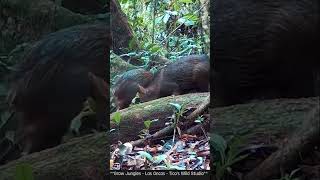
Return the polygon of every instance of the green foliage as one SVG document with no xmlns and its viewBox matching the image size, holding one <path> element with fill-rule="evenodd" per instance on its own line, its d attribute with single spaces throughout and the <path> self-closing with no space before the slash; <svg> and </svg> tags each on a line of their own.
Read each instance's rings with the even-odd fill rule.
<svg viewBox="0 0 320 180">
<path fill-rule="evenodd" d="M 181 130 L 179 126 L 178 127 L 178 123 L 180 119 L 183 115 L 183 114 L 186 110 L 186 105 L 181 105 L 177 103 L 168 103 L 171 105 L 175 108 L 175 114 L 173 116 L 173 123 L 174 133 L 172 143 L 174 143 L 174 140 L 176 132 L 177 131 L 180 136 L 181 134 Z"/>
<path fill-rule="evenodd" d="M 152 122 L 151 120 L 147 120 L 145 121 L 144 122 L 145 128 L 148 129 L 149 129 Z"/>
<path fill-rule="evenodd" d="M 18 164 L 16 167 L 14 177 L 15 180 L 34 180 L 34 176 L 33 174 L 32 167 L 28 164 Z"/>
<path fill-rule="evenodd" d="M 142 139 L 150 135 L 150 134 L 149 130 L 152 123 L 158 121 L 158 119 L 153 119 L 155 120 L 148 120 L 144 121 L 144 124 L 145 128 L 140 131 L 139 137 Z"/>
<path fill-rule="evenodd" d="M 239 138 L 241 137 L 231 139 L 229 143 L 226 142 L 223 137 L 217 134 L 212 133 L 211 136 L 210 142 L 211 148 L 211 152 L 215 157 L 214 161 L 214 165 L 215 175 L 217 180 L 222 180 L 227 173 L 232 174 L 232 170 L 231 166 L 240 161 L 244 159 L 248 156 L 247 154 L 243 155 L 240 155 L 240 147 L 244 142 L 244 138 Z"/>
<path fill-rule="evenodd" d="M 175 108 L 175 115 L 173 119 L 174 120 L 174 124 L 177 124 L 178 123 L 180 118 L 182 117 L 184 112 L 185 112 L 186 108 L 185 104 L 183 105 L 181 105 L 177 103 L 168 103 L 171 105 Z"/>
<path fill-rule="evenodd" d="M 134 33 L 134 39 L 130 40 L 133 42 L 137 41 L 141 46 L 142 51 L 135 54 L 140 54 L 140 58 L 147 64 L 150 57 L 156 55 L 166 56 L 168 59 L 174 60 L 182 56 L 193 54 L 201 54 L 206 53 L 205 50 L 208 46 L 205 42 L 205 38 L 210 39 L 201 30 L 202 27 L 200 17 L 200 4 L 199 0 L 154 0 L 138 1 L 134 0 L 130 1 L 126 0 L 120 0 L 122 11 L 127 15 L 129 23 Z M 132 44 L 128 46 L 132 48 Z"/>
<path fill-rule="evenodd" d="M 115 112 L 113 117 L 112 120 L 112 121 L 116 123 L 117 126 L 119 126 L 121 121 L 121 116 L 120 112 Z"/>
<path fill-rule="evenodd" d="M 199 124 L 203 123 L 204 119 L 203 115 L 199 116 L 198 116 L 196 120 L 193 122 L 197 123 L 201 123 Z"/>
</svg>

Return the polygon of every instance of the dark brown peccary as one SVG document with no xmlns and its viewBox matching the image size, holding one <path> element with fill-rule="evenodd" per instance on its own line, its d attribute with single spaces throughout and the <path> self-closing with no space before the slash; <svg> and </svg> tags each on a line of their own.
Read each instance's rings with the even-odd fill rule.
<svg viewBox="0 0 320 180">
<path fill-rule="evenodd" d="M 138 69 L 134 69 L 126 72 L 122 74 L 116 82 L 113 89 L 114 89 L 114 93 L 116 104 L 119 110 L 120 109 L 128 108 L 134 98 L 138 92 L 138 83 L 142 86 L 146 86 L 147 85 L 151 82 L 153 78 L 153 74 L 150 72 L 140 68 Z"/>
<path fill-rule="evenodd" d="M 244 0 L 226 0 L 222 1 L 213 1 L 211 7 L 211 15 L 215 19 L 211 24 L 213 38 L 211 52 L 213 56 L 212 67 L 212 86 L 213 98 L 212 102 L 214 107 L 225 106 L 249 102 L 254 99 L 293 98 L 319 96 L 319 84 L 320 64 L 319 57 L 320 28 L 319 24 L 320 14 L 320 5 L 318 0 L 282 0 L 266 1 Z"/>
<path fill-rule="evenodd" d="M 82 110 L 84 101 L 89 97 L 97 98 L 99 93 L 96 93 L 98 88 L 93 77 L 98 77 L 108 83 L 108 75 L 106 72 L 111 41 L 109 29 L 107 23 L 101 23 L 97 24 L 89 24 L 71 27 L 48 35 L 34 44 L 32 48 L 24 54 L 22 63 L 17 66 L 18 71 L 11 76 L 12 87 L 8 95 L 8 102 L 15 111 L 19 120 L 18 136 L 18 141 L 22 144 L 24 153 L 29 153 L 38 151 L 58 145 L 60 143 L 63 136 L 68 130 L 72 119 Z M 102 101 L 96 104 L 106 103 L 104 99 L 98 99 Z"/>
<path fill-rule="evenodd" d="M 148 86 L 144 87 L 139 84 L 139 96 L 142 102 L 144 102 L 156 99 L 162 97 L 173 95 L 185 94 L 191 92 L 202 92 L 209 91 L 209 72 L 210 68 L 209 57 L 206 55 L 191 55 L 189 56 L 183 57 L 176 61 L 164 67 L 158 71 L 153 80 Z"/>
</svg>

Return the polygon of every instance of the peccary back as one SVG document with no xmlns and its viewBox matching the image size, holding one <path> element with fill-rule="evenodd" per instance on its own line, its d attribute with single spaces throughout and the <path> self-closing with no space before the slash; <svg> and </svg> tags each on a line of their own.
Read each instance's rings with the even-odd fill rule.
<svg viewBox="0 0 320 180">
<path fill-rule="evenodd" d="M 253 99 L 287 98 L 306 97 L 316 95 L 315 79 L 313 73 L 319 73 L 320 59 L 318 46 L 320 29 L 319 22 L 319 0 L 280 0 L 268 1 L 264 0 L 260 1 L 248 0 L 225 0 L 223 1 L 215 1 L 212 5 L 212 16 L 215 17 L 211 27 L 213 31 L 212 51 L 213 59 L 212 71 L 213 85 L 212 84 L 213 105 L 216 107 L 248 102 Z"/>
<path fill-rule="evenodd" d="M 166 66 L 160 70 L 155 76 L 153 80 L 147 87 L 139 86 L 139 94 L 142 102 L 144 102 L 163 97 L 175 94 L 176 95 L 180 94 L 184 94 L 192 92 L 199 92 L 208 91 L 209 85 L 209 73 L 210 65 L 208 56 L 204 55 L 191 55 L 182 58 Z"/>
<path fill-rule="evenodd" d="M 7 100 L 16 111 L 20 122 L 19 133 L 25 152 L 29 153 L 42 150 L 59 144 L 63 136 L 68 130 L 71 120 L 81 111 L 84 101 L 90 96 L 94 98 L 99 98 L 103 97 L 100 88 L 98 84 L 104 82 L 108 82 L 106 71 L 109 54 L 109 48 L 111 41 L 109 29 L 106 23 L 102 24 L 83 25 L 71 27 L 48 35 L 36 43 L 23 57 L 23 61 L 18 67 L 18 71 L 12 76 L 12 87 Z M 100 100 L 99 104 L 107 103 L 106 100 Z"/>
</svg>

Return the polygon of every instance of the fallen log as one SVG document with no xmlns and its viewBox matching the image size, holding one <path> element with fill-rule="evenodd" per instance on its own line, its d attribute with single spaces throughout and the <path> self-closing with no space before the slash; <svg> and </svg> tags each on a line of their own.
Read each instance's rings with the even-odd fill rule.
<svg viewBox="0 0 320 180">
<path fill-rule="evenodd" d="M 256 180 L 254 179 L 265 180 L 275 178 L 281 173 L 280 171 L 288 172 L 293 170 L 294 166 L 300 161 L 301 156 L 311 151 L 316 146 L 320 144 L 320 121 L 319 106 L 317 106 L 305 117 L 305 121 L 302 124 L 301 128 L 298 128 L 288 140 L 284 141 L 282 147 L 277 151 L 271 155 L 252 171 L 245 176 L 245 180 Z"/>
<path fill-rule="evenodd" d="M 171 116 L 174 112 L 174 107 L 168 103 L 177 103 L 181 105 L 186 104 L 187 107 L 196 107 L 203 102 L 209 93 L 192 93 L 178 96 L 171 96 L 162 98 L 144 103 L 131 106 L 125 109 L 119 111 L 121 115 L 121 121 L 119 127 L 112 121 L 110 121 L 110 129 L 120 129 L 120 133 L 113 131 L 110 135 L 111 139 L 111 143 L 117 142 L 119 139 L 123 142 L 132 141 L 138 139 L 139 132 L 144 128 L 144 121 L 149 120 L 158 119 L 158 121 L 152 123 L 149 130 L 151 134 L 159 130 L 164 128 L 167 121 L 166 118 Z M 115 112 L 109 116 L 111 120 L 114 118 Z"/>
<path fill-rule="evenodd" d="M 226 138 L 236 135 L 240 136 L 244 135 L 248 137 L 248 144 L 264 143 L 267 144 L 277 143 L 281 139 L 287 138 L 289 133 L 301 126 L 302 122 L 305 120 L 305 116 L 315 107 L 319 105 L 319 97 L 315 97 L 311 98 L 289 99 L 277 99 L 238 105 L 235 105 L 221 108 L 209 109 L 211 122 L 210 125 L 210 131 L 221 135 Z"/>
<path fill-rule="evenodd" d="M 56 147 L 28 155 L 0 167 L 0 180 L 10 180 L 14 179 L 16 166 L 23 163 L 29 164 L 32 168 L 33 174 L 36 180 L 66 180 L 64 179 L 73 180 L 101 180 L 106 178 L 106 173 L 107 165 L 106 167 L 107 144 L 108 142 L 106 133 L 99 133 L 73 139 L 69 142 L 60 145 Z"/>
</svg>

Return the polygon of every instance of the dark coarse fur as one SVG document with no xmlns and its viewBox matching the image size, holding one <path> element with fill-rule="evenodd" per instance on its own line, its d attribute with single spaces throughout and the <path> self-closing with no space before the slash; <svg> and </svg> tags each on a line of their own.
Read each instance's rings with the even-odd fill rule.
<svg viewBox="0 0 320 180">
<path fill-rule="evenodd" d="M 164 67 L 158 71 L 153 80 L 147 87 L 140 87 L 139 91 L 141 100 L 144 102 L 159 98 L 175 94 L 175 95 L 184 94 L 192 92 L 201 92 L 208 91 L 209 85 L 209 74 L 210 66 L 209 59 L 207 55 L 190 55 L 182 58 Z"/>
<path fill-rule="evenodd" d="M 213 80 L 212 83 L 213 105 L 217 107 L 247 102 L 253 99 L 275 98 L 286 97 L 306 97 L 318 95 L 315 91 L 317 84 L 314 74 L 319 74 L 320 61 L 319 50 L 319 4 L 319 0 L 263 0 L 259 1 L 251 0 L 225 0 L 223 1 L 215 1 L 211 4 L 213 21 L 211 25 L 213 37 L 211 42 L 213 61 L 213 65 L 211 76 Z"/>
<path fill-rule="evenodd" d="M 138 91 L 138 84 L 139 84 L 144 87 L 148 85 L 152 80 L 154 75 L 150 72 L 146 70 L 140 68 L 138 69 L 134 69 L 126 72 L 121 75 L 117 80 L 113 88 L 114 89 L 114 93 L 116 104 L 118 108 L 119 109 L 123 109 L 129 107 L 133 99 L 136 95 Z"/>
<path fill-rule="evenodd" d="M 92 92 L 94 88 L 90 79 L 90 72 L 107 82 L 107 59 L 109 56 L 109 48 L 111 41 L 109 29 L 106 23 L 102 24 L 84 25 L 76 26 L 58 31 L 50 34 L 34 44 L 30 51 L 26 52 L 23 57 L 23 62 L 18 65 L 18 71 L 11 77 L 12 87 L 8 97 L 8 102 L 16 111 L 20 122 L 19 133 L 24 146 L 24 151 L 28 153 L 58 145 L 69 127 L 71 120 L 80 112 L 87 97 L 94 96 Z"/>
</svg>

